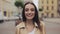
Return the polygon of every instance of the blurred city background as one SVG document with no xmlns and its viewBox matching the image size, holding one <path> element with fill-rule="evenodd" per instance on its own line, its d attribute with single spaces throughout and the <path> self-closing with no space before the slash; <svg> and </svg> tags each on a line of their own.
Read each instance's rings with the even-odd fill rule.
<svg viewBox="0 0 60 34">
<path fill-rule="evenodd" d="M 15 34 L 16 33 L 15 30 L 17 24 L 19 24 L 22 20 L 22 16 L 20 15 L 22 15 L 22 11 L 23 7 L 26 2 L 33 2 L 36 6 L 38 10 L 39 15 L 39 19 L 41 19 L 45 24 L 46 30 L 46 34 L 60 34 L 60 0 L 0 0 L 0 34 Z M 19 23 L 18 23 L 18 22 L 19 22 Z"/>
</svg>

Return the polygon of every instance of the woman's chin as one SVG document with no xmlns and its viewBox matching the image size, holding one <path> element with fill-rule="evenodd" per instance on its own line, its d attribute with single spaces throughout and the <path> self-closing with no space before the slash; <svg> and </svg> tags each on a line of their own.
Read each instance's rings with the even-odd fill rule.
<svg viewBox="0 0 60 34">
<path fill-rule="evenodd" d="M 26 18 L 29 20 L 34 19 L 31 17 Z"/>
</svg>

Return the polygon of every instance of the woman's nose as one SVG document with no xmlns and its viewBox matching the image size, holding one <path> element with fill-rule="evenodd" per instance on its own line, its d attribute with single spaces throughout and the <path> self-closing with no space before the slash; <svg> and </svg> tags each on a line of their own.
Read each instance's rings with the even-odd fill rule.
<svg viewBox="0 0 60 34">
<path fill-rule="evenodd" d="M 29 13 L 31 13 L 31 10 L 29 10 Z"/>
</svg>

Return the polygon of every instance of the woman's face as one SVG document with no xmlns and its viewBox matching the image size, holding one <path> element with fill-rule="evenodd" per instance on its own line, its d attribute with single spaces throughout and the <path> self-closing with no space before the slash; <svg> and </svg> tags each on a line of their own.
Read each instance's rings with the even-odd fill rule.
<svg viewBox="0 0 60 34">
<path fill-rule="evenodd" d="M 33 19 L 35 15 L 35 9 L 33 5 L 31 4 L 27 4 L 25 7 L 25 15 L 26 19 Z"/>
</svg>

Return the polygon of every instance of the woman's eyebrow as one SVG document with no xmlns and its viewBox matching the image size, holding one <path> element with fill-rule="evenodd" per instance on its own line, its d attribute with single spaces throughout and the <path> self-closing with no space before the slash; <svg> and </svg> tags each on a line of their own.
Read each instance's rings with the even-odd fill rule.
<svg viewBox="0 0 60 34">
<path fill-rule="evenodd" d="M 30 8 L 26 8 L 24 9 L 28 9 Z"/>
</svg>

